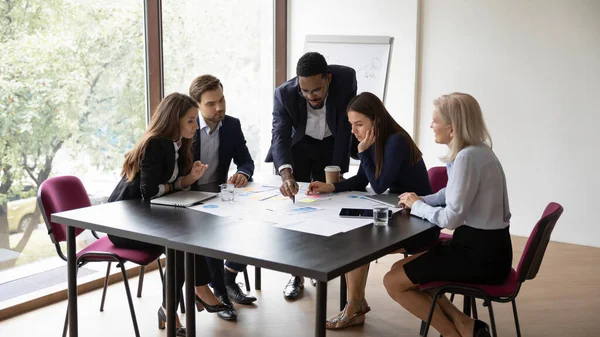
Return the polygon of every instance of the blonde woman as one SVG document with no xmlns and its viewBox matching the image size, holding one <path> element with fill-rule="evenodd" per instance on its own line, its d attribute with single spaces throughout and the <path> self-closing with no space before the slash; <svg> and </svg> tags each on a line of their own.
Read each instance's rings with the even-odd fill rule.
<svg viewBox="0 0 600 337">
<path fill-rule="evenodd" d="M 422 320 L 426 320 L 432 301 L 431 296 L 418 290 L 417 285 L 433 281 L 443 281 L 485 284 L 501 284 L 510 273 L 512 261 L 512 247 L 509 232 L 510 215 L 505 176 L 501 165 L 491 148 L 491 141 L 478 102 L 470 95 L 462 93 L 452 93 L 435 99 L 432 126 L 436 143 L 445 144 L 449 147 L 449 154 L 443 159 L 447 164 L 449 179 L 447 187 L 432 195 L 419 196 L 411 192 L 400 195 L 400 203 L 411 209 L 411 214 L 424 218 L 442 228 L 455 229 L 452 242 L 439 244 L 429 251 L 406 258 L 395 263 L 384 278 L 384 284 L 390 296 L 403 307 Z M 446 297 L 442 295 L 434 312 L 431 325 L 445 337 L 479 337 L 490 336 L 489 327 L 484 322 L 472 319 L 456 308 Z"/>
</svg>

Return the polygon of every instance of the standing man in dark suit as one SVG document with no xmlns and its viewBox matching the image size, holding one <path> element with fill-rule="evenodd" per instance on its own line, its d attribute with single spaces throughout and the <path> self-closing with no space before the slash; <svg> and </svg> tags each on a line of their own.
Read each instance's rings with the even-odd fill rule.
<svg viewBox="0 0 600 337">
<path fill-rule="evenodd" d="M 310 52 L 303 55 L 297 63 L 297 76 L 278 87 L 275 91 L 273 116 L 272 139 L 266 162 L 273 162 L 282 179 L 281 194 L 294 199 L 298 191 L 297 181 L 308 182 L 315 180 L 324 181 L 325 177 L 324 168 L 329 165 L 339 166 L 342 173 L 348 172 L 351 131 L 346 112 L 348 102 L 357 94 L 357 82 L 355 70 L 346 66 L 332 65 L 328 66 L 324 56 L 315 52 Z M 284 290 L 284 297 L 289 300 L 296 300 L 303 289 L 304 277 L 292 276 Z"/>
<path fill-rule="evenodd" d="M 196 183 L 196 188 L 203 185 L 208 186 L 213 186 L 227 182 L 233 184 L 237 187 L 244 187 L 252 177 L 254 170 L 254 164 L 249 151 L 238 119 L 230 116 L 226 116 L 226 104 L 223 92 L 223 86 L 219 79 L 211 75 L 203 75 L 194 79 L 189 90 L 190 96 L 198 103 L 200 114 L 198 121 L 199 127 L 195 134 L 194 157 L 208 165 L 204 174 Z M 238 272 L 245 270 L 246 265 L 228 261 L 224 264 L 224 260 L 206 257 L 212 276 L 212 285 L 216 296 L 221 302 L 230 304 L 231 309 L 219 312 L 219 317 L 226 320 L 233 320 L 237 319 L 237 313 L 230 299 L 240 304 L 250 304 L 256 301 L 255 297 L 246 295 L 240 288 L 235 281 Z M 237 167 L 237 172 L 227 179 L 227 176 L 232 159 Z"/>
</svg>

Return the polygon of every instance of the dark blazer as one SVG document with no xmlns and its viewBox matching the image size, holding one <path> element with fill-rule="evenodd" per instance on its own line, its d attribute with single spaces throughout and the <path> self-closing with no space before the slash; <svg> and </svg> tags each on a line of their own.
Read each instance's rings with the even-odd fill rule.
<svg viewBox="0 0 600 337">
<path fill-rule="evenodd" d="M 410 162 L 410 147 L 408 141 L 401 135 L 397 133 L 390 136 L 387 141 L 384 153 L 383 167 L 378 178 L 375 177 L 376 167 L 374 145 L 368 149 L 358 154 L 360 161 L 360 166 L 356 176 L 335 184 L 335 191 L 340 192 L 352 190 L 364 190 L 369 182 L 375 193 L 379 194 L 383 193 L 388 189 L 393 193 L 415 192 L 418 195 L 426 195 L 431 194 L 431 189 L 426 167 L 422 159 L 413 165 Z"/>
<path fill-rule="evenodd" d="M 247 174 L 250 181 L 254 171 L 254 162 L 247 147 L 245 138 L 242 131 L 239 119 L 226 115 L 219 130 L 219 152 L 218 156 L 219 160 L 218 167 L 216 172 L 218 176 L 218 184 L 227 182 L 227 176 L 232 159 L 237 166 L 237 170 Z M 198 129 L 195 136 L 193 146 L 194 160 L 200 160 L 201 139 L 200 135 L 201 129 Z"/>
<path fill-rule="evenodd" d="M 108 202 L 120 200 L 137 199 L 149 199 L 158 193 L 160 184 L 167 183 L 173 174 L 174 169 L 176 164 L 175 159 L 175 148 L 172 140 L 166 137 L 152 138 L 148 143 L 140 164 L 140 170 L 135 177 L 133 181 L 128 182 L 126 177 L 122 178 L 109 198 Z M 188 173 L 182 171 L 180 165 L 179 167 L 179 177 Z M 179 151 L 181 157 L 182 147 Z"/>
<path fill-rule="evenodd" d="M 307 100 L 299 94 L 299 86 L 297 76 L 278 87 L 275 91 L 272 130 L 272 142 L 265 161 L 274 163 L 276 168 L 284 164 L 292 164 L 293 160 L 290 148 L 304 137 L 307 120 Z M 336 65 L 330 65 L 329 70 L 332 75 L 332 79 L 329 88 L 326 106 L 326 116 L 327 124 L 334 138 L 334 150 L 331 165 L 340 166 L 342 172 L 348 172 L 351 129 L 347 118 L 346 109 L 349 102 L 356 95 L 357 89 L 356 72 L 352 68 Z"/>
</svg>

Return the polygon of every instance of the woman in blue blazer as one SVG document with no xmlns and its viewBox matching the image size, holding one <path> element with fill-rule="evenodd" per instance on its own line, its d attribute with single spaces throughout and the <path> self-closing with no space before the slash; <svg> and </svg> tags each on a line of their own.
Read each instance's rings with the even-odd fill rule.
<svg viewBox="0 0 600 337">
<path fill-rule="evenodd" d="M 383 193 L 389 189 L 391 193 L 403 193 L 409 191 L 417 190 L 425 194 L 431 194 L 431 189 L 425 164 L 422 158 L 422 154 L 408 133 L 390 115 L 381 101 L 376 95 L 368 92 L 363 92 L 350 101 L 347 110 L 348 119 L 351 125 L 352 132 L 359 142 L 358 147 L 358 156 L 360 160 L 360 167 L 356 175 L 346 180 L 331 184 L 316 181 L 309 184 L 308 193 L 325 193 L 355 190 L 365 190 L 368 183 L 377 194 Z M 348 288 L 348 302 L 343 311 L 327 320 L 327 329 L 339 329 L 351 326 L 364 324 L 366 314 L 370 309 L 365 299 L 365 288 L 369 265 L 368 264 L 345 274 Z M 420 237 L 414 242 L 408 243 L 405 249 L 410 251 L 409 246 L 420 247 L 437 239 L 440 231 L 434 231 L 429 238 Z"/>
</svg>

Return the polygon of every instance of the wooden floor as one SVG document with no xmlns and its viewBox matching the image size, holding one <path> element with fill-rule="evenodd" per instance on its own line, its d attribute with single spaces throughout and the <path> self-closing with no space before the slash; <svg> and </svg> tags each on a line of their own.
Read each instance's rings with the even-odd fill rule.
<svg viewBox="0 0 600 337">
<path fill-rule="evenodd" d="M 600 326 L 600 249 L 552 242 L 549 247 L 537 278 L 525 283 L 517 299 L 523 336 L 532 337 L 596 336 Z M 308 282 L 303 298 L 295 302 L 286 302 L 282 296 L 282 289 L 288 278 L 285 274 L 264 270 L 262 291 L 251 291 L 258 297 L 257 306 L 237 306 L 239 318 L 237 322 L 224 322 L 215 315 L 204 312 L 197 314 L 197 332 L 199 337 L 268 336 L 314 336 L 315 290 Z M 328 331 L 327 336 L 395 336 L 418 336 L 419 321 L 406 312 L 388 297 L 382 284 L 382 277 L 400 256 L 395 255 L 382 258 L 378 263 L 372 263 L 367 292 L 367 298 L 372 309 L 364 326 L 338 331 Z M 109 287 L 104 313 L 99 312 L 101 290 L 82 295 L 79 299 L 79 326 L 80 336 L 88 337 L 103 336 L 134 336 L 123 285 L 118 283 Z M 66 307 L 65 301 L 0 322 L 0 336 L 60 336 Z M 157 271 L 146 274 L 143 298 L 133 298 L 142 337 L 166 336 L 166 332 L 157 329 L 157 311 L 160 302 L 159 279 Z M 516 336 L 510 304 L 494 304 L 499 336 Z M 339 299 L 338 280 L 329 283 L 328 316 L 336 313 Z M 525 242 L 523 238 L 513 237 L 515 252 L 514 265 L 518 263 Z M 486 310 L 479 305 L 479 314 L 487 321 Z M 133 293 L 138 281 L 133 279 L 131 283 Z"/>
</svg>

